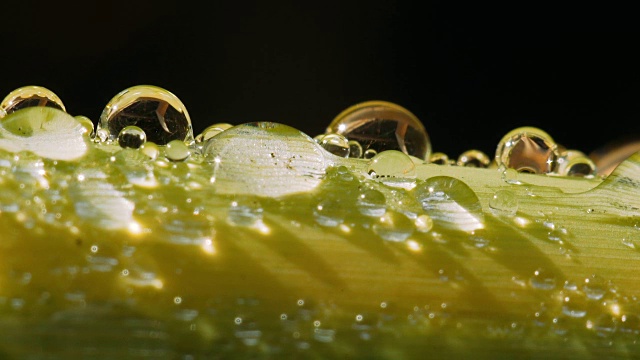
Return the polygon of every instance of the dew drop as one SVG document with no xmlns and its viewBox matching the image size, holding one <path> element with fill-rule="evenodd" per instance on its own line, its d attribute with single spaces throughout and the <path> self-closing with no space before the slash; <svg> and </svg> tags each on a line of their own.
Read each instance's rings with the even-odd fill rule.
<svg viewBox="0 0 640 360">
<path fill-rule="evenodd" d="M 349 157 L 352 158 L 362 158 L 363 156 L 363 150 L 362 146 L 358 141 L 354 140 L 350 140 L 348 141 L 349 149 Z"/>
<path fill-rule="evenodd" d="M 449 159 L 448 155 L 442 152 L 435 152 L 430 156 L 429 163 L 432 163 L 438 165 L 451 165 L 452 161 Z"/>
<path fill-rule="evenodd" d="M 231 202 L 228 212 L 227 218 L 231 224 L 246 227 L 253 227 L 262 221 L 263 209 L 259 201 L 255 199 L 239 199 L 239 198 Z"/>
<path fill-rule="evenodd" d="M 183 103 L 172 93 L 162 88 L 148 85 L 139 85 L 123 90 L 110 100 L 101 114 L 98 124 L 97 129 L 106 131 L 107 141 L 115 141 L 121 130 L 127 126 L 134 125 L 140 127 L 145 133 L 148 140 L 160 145 L 165 145 L 175 139 L 189 144 L 193 143 L 193 132 L 190 117 Z"/>
<path fill-rule="evenodd" d="M 335 227 L 343 223 L 345 215 L 345 211 L 344 207 L 340 199 L 327 198 L 320 201 L 313 209 L 313 214 L 316 222 L 321 225 L 327 227 Z"/>
<path fill-rule="evenodd" d="M 434 222 L 450 229 L 457 229 L 465 231 L 473 231 L 484 227 L 484 215 L 482 211 L 482 206 L 475 192 L 464 182 L 455 178 L 446 176 L 436 176 L 428 179 L 415 187 L 412 191 L 415 198 Z"/>
<path fill-rule="evenodd" d="M 580 151 L 576 150 L 566 150 L 561 153 L 558 159 L 558 164 L 557 173 L 563 176 L 586 177 L 594 176 L 596 173 L 596 166 L 593 160 Z"/>
<path fill-rule="evenodd" d="M 516 215 L 518 208 L 518 200 L 515 194 L 508 190 L 497 190 L 493 195 L 489 203 L 489 207 L 496 212 L 500 214 L 511 216 Z"/>
<path fill-rule="evenodd" d="M 145 155 L 151 160 L 155 160 L 158 156 L 160 152 L 160 149 L 158 145 L 152 142 L 146 142 L 140 146 L 139 151 L 143 153 Z"/>
<path fill-rule="evenodd" d="M 378 153 L 376 150 L 372 149 L 368 149 L 364 151 L 363 156 L 364 159 L 371 159 L 377 155 Z"/>
<path fill-rule="evenodd" d="M 38 106 L 43 107 L 51 107 L 59 110 L 66 111 L 65 107 L 60 98 L 55 93 L 48 89 L 40 86 L 26 86 L 15 89 L 6 96 L 0 104 L 0 119 L 6 115 L 21 109 L 29 107 L 34 107 Z"/>
<path fill-rule="evenodd" d="M 234 126 L 228 123 L 217 123 L 212 125 L 211 125 L 206 128 L 199 134 L 195 138 L 196 144 L 203 144 L 216 135 Z"/>
<path fill-rule="evenodd" d="M 490 165 L 491 159 L 483 152 L 479 150 L 469 150 L 462 153 L 458 158 L 456 164 L 459 166 L 481 168 L 486 168 Z"/>
<path fill-rule="evenodd" d="M 379 221 L 372 226 L 372 230 L 381 238 L 388 241 L 399 242 L 405 241 L 410 236 L 411 236 L 415 229 L 413 222 L 403 213 L 393 210 L 388 210 L 384 215 L 379 218 Z"/>
<path fill-rule="evenodd" d="M 417 216 L 414 222 L 417 231 L 422 233 L 426 233 L 430 231 L 432 229 L 433 225 L 433 221 L 430 216 L 426 215 L 427 214 L 423 214 L 418 216 Z"/>
<path fill-rule="evenodd" d="M 119 145 L 123 148 L 131 148 L 136 149 L 141 147 L 146 141 L 146 135 L 144 131 L 140 127 L 132 125 L 123 127 L 118 135 L 117 140 Z"/>
<path fill-rule="evenodd" d="M 260 196 L 277 196 L 310 190 L 319 185 L 326 174 L 325 151 L 309 136 L 290 126 L 271 122 L 258 122 L 239 125 L 224 131 L 206 143 L 203 149 L 203 156 L 210 166 L 212 183 L 221 184 L 216 190 L 234 194 L 252 194 Z M 255 176 L 246 176 L 251 173 Z"/>
<path fill-rule="evenodd" d="M 385 196 L 379 191 L 374 189 L 364 189 L 359 195 L 356 202 L 356 206 L 361 214 L 368 216 L 375 217 L 379 217 L 384 215 L 387 209 Z"/>
<path fill-rule="evenodd" d="M 589 277 L 585 278 L 582 289 L 587 298 L 591 300 L 601 300 L 608 291 L 608 287 L 606 281 L 602 278 L 594 274 Z"/>
<path fill-rule="evenodd" d="M 503 164 L 499 169 L 502 171 L 501 176 L 502 180 L 505 182 L 509 184 L 516 185 L 522 184 L 522 183 L 518 178 L 518 171 L 512 168 L 505 168 Z"/>
<path fill-rule="evenodd" d="M 182 140 L 176 140 L 178 139 L 170 141 L 166 144 L 165 155 L 168 160 L 176 162 L 183 161 L 187 159 L 191 154 L 191 150 L 187 146 Z"/>
<path fill-rule="evenodd" d="M 573 293 L 568 295 L 563 298 L 562 313 L 569 317 L 576 318 L 582 318 L 586 316 L 588 309 L 588 304 L 583 294 L 577 293 Z"/>
<path fill-rule="evenodd" d="M 340 134 L 351 140 L 357 140 L 365 150 L 373 149 L 379 152 L 387 150 L 397 150 L 424 160 L 428 160 L 431 153 L 431 143 L 428 135 L 421 121 L 413 114 L 405 108 L 393 103 L 384 101 L 367 101 L 349 107 L 336 116 L 325 132 Z"/>
<path fill-rule="evenodd" d="M 86 129 L 85 133 L 92 137 L 95 135 L 94 131 L 96 130 L 95 129 L 93 121 L 87 117 L 86 116 L 78 115 L 79 116 L 74 116 L 75 119 L 79 121 L 82 126 Z"/>
<path fill-rule="evenodd" d="M 395 150 L 388 150 L 379 153 L 370 161 L 367 169 L 367 173 L 376 179 L 396 178 L 403 179 L 416 179 L 416 172 L 415 165 L 409 156 L 402 152 Z"/>
<path fill-rule="evenodd" d="M 497 147 L 495 157 L 496 164 L 499 166 L 503 164 L 508 168 L 514 169 L 520 172 L 539 174 L 553 173 L 557 167 L 559 154 L 556 144 L 550 135 L 540 129 L 533 127 L 521 127 L 513 130 L 508 133 L 502 138 Z"/>
<path fill-rule="evenodd" d="M 547 271 L 543 269 L 536 269 L 534 273 L 529 282 L 532 287 L 541 290 L 551 290 L 555 289 L 557 285 L 557 281 L 555 277 Z"/>
<path fill-rule="evenodd" d="M 330 153 L 337 156 L 342 157 L 349 157 L 350 150 L 350 146 L 347 138 L 342 135 L 338 134 L 326 134 L 320 138 L 318 142 L 320 146 Z"/>
</svg>

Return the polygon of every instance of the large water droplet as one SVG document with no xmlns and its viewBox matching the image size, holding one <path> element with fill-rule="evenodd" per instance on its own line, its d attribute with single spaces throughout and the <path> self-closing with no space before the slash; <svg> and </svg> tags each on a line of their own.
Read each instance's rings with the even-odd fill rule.
<svg viewBox="0 0 640 360">
<path fill-rule="evenodd" d="M 415 185 L 416 171 L 415 164 L 408 155 L 396 150 L 388 150 L 379 153 L 370 160 L 367 170 L 367 172 L 372 178 L 385 184 L 391 186 L 411 188 Z"/>
<path fill-rule="evenodd" d="M 497 166 L 504 164 L 508 168 L 513 168 L 520 172 L 540 174 L 553 173 L 557 167 L 557 162 L 559 155 L 556 143 L 549 134 L 540 129 L 532 127 L 520 127 L 511 131 L 504 136 L 499 143 L 496 150 L 495 159 Z"/>
<path fill-rule="evenodd" d="M 103 111 L 98 122 L 97 131 L 105 130 L 108 141 L 115 141 L 119 133 L 124 127 L 132 125 L 140 127 L 147 134 L 147 140 L 163 146 L 173 140 L 180 140 L 190 145 L 194 140 L 191 121 L 188 113 L 183 103 L 172 93 L 162 88 L 148 85 L 139 85 L 123 90 L 111 99 Z"/>
<path fill-rule="evenodd" d="M 343 203 L 340 199 L 332 198 L 322 199 L 322 200 L 314 206 L 313 211 L 313 215 L 317 223 L 323 226 L 328 227 L 335 227 L 341 224 L 344 220 L 346 211 L 345 210 Z"/>
<path fill-rule="evenodd" d="M 484 227 L 484 215 L 482 211 L 482 206 L 475 192 L 465 183 L 458 179 L 446 176 L 436 176 L 426 180 L 417 186 L 412 191 L 416 199 L 434 222 L 448 228 L 466 231 L 473 231 Z"/>
<path fill-rule="evenodd" d="M 29 107 L 48 107 L 55 108 L 59 110 L 66 111 L 65 107 L 60 98 L 55 93 L 48 89 L 40 86 L 25 86 L 14 90 L 7 95 L 0 104 L 0 119 L 6 115 L 21 109 Z"/>
<path fill-rule="evenodd" d="M 202 151 L 211 168 L 211 181 L 220 185 L 216 190 L 234 194 L 251 194 L 274 197 L 314 189 L 324 177 L 326 168 L 324 155 L 326 152 L 309 136 L 290 126 L 269 122 L 257 122 L 239 125 L 224 131 L 208 141 Z"/>
<path fill-rule="evenodd" d="M 350 140 L 356 140 L 361 144 L 364 150 L 373 149 L 379 152 L 387 150 L 397 150 L 424 160 L 428 160 L 431 153 L 431 143 L 428 135 L 422 123 L 416 116 L 406 109 L 396 104 L 384 101 L 368 101 L 351 106 L 340 113 L 326 129 L 327 133 L 334 133 L 343 135 Z"/>
<path fill-rule="evenodd" d="M 596 171 L 596 166 L 593 160 L 580 151 L 576 150 L 568 150 L 561 152 L 558 162 L 557 174 L 567 176 L 586 177 L 595 175 Z"/>
</svg>

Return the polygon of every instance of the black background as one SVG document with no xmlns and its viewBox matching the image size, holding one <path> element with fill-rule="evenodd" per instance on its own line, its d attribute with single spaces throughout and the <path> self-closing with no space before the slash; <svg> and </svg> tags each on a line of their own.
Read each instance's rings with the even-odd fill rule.
<svg viewBox="0 0 640 360">
<path fill-rule="evenodd" d="M 425 124 L 434 149 L 455 157 L 468 148 L 479 149 L 492 156 L 499 140 L 509 131 L 520 126 L 536 126 L 549 133 L 559 144 L 588 153 L 612 140 L 640 133 L 639 113 L 640 81 L 639 31 L 636 11 L 602 2 L 594 5 L 534 2 L 490 3 L 371 1 L 361 3 L 240 1 L 234 2 L 179 1 L 84 2 L 71 4 L 27 1 L 3 5 L 1 16 L 0 93 L 6 94 L 24 85 L 41 85 L 57 93 L 71 115 L 86 115 L 96 123 L 106 103 L 122 89 L 143 84 L 160 86 L 174 93 L 187 107 L 196 133 L 216 122 L 242 123 L 256 121 L 273 121 L 291 125 L 314 137 L 321 132 L 338 113 L 356 103 L 369 100 L 393 101 L 414 113 Z"/>
</svg>

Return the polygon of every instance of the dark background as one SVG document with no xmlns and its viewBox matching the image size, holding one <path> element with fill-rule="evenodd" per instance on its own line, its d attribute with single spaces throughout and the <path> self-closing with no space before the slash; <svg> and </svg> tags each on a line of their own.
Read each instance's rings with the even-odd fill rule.
<svg viewBox="0 0 640 360">
<path fill-rule="evenodd" d="M 603 3 L 563 5 L 539 2 L 489 3 L 372 1 L 359 3 L 240 1 L 230 2 L 147 1 L 62 3 L 25 1 L 5 5 L 1 15 L 0 93 L 6 94 L 22 85 L 42 85 L 59 95 L 71 115 L 86 115 L 96 123 L 104 106 L 115 94 L 131 86 L 144 84 L 160 86 L 174 93 L 188 108 L 196 134 L 214 122 L 242 123 L 256 121 L 276 121 L 293 126 L 312 136 L 319 134 L 339 112 L 356 103 L 369 100 L 388 100 L 409 109 L 425 124 L 435 150 L 456 158 L 462 151 L 475 148 L 492 156 L 502 135 L 519 126 L 537 126 L 550 134 L 559 144 L 588 153 L 612 140 L 640 133 L 640 70 L 638 14 L 632 9 Z"/>
</svg>

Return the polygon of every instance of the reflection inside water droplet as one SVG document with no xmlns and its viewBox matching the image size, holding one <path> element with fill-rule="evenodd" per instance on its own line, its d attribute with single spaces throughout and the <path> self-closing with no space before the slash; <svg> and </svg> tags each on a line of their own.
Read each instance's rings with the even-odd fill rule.
<svg viewBox="0 0 640 360">
<path fill-rule="evenodd" d="M 362 214 L 366 216 L 379 217 L 383 215 L 387 210 L 385 197 L 380 191 L 373 189 L 364 189 L 359 195 L 356 204 L 356 206 L 360 212 Z"/>
<path fill-rule="evenodd" d="M 341 157 L 349 157 L 350 149 L 349 141 L 343 136 L 339 134 L 326 134 L 319 138 L 318 142 L 322 148 L 323 148 L 328 152 L 334 155 Z"/>
<path fill-rule="evenodd" d="M 496 164 L 499 166 L 503 164 L 508 168 L 514 169 L 520 172 L 524 172 L 538 174 L 545 174 L 555 172 L 559 155 L 556 144 L 550 135 L 540 129 L 532 127 L 521 127 L 513 130 L 508 133 L 502 138 L 497 147 L 495 157 Z"/>
<path fill-rule="evenodd" d="M 482 168 L 486 168 L 490 165 L 491 159 L 483 152 L 479 150 L 469 150 L 462 153 L 458 158 L 456 163 L 458 166 L 473 167 Z"/>
<path fill-rule="evenodd" d="M 7 114 L 11 113 L 24 108 L 36 106 L 43 106 L 55 108 L 64 111 L 66 111 L 65 107 L 60 98 L 55 93 L 48 89 L 40 86 L 25 86 L 14 90 L 7 95 L 0 104 L 0 118 Z"/>
<path fill-rule="evenodd" d="M 392 210 L 388 210 L 384 215 L 379 218 L 379 222 L 375 223 L 372 228 L 374 232 L 383 239 L 389 241 L 398 242 L 405 241 L 412 234 L 415 229 L 413 222 L 403 213 Z"/>
<path fill-rule="evenodd" d="M 191 121 L 188 113 L 184 105 L 175 95 L 164 89 L 155 86 L 139 85 L 124 90 L 112 98 L 101 114 L 97 129 L 106 131 L 107 141 L 115 141 L 121 130 L 127 126 L 136 125 L 146 133 L 147 140 L 163 146 L 173 140 L 180 140 L 190 145 L 194 140 Z"/>
<path fill-rule="evenodd" d="M 427 161 L 431 153 L 431 142 L 423 125 L 417 117 L 406 109 L 396 104 L 384 101 L 367 101 L 347 108 L 336 117 L 327 128 L 326 132 L 344 135 L 347 139 L 358 141 L 365 150 L 373 149 L 379 152 L 387 150 L 397 150 Z"/>
<path fill-rule="evenodd" d="M 166 144 L 165 153 L 166 158 L 171 161 L 183 161 L 187 159 L 191 155 L 191 151 L 183 141 L 175 139 L 177 140 L 173 140 Z"/>
<path fill-rule="evenodd" d="M 518 200 L 515 194 L 508 190 L 497 190 L 494 194 L 490 200 L 489 207 L 499 213 L 499 214 L 510 215 L 510 216 L 515 215 L 518 209 Z"/>
<path fill-rule="evenodd" d="M 146 141 L 146 135 L 144 131 L 140 128 L 136 126 L 131 125 L 123 128 L 118 135 L 117 140 L 119 145 L 123 148 L 131 148 L 136 149 L 141 147 Z"/>
</svg>

